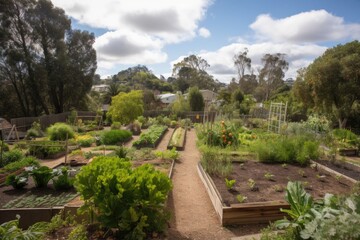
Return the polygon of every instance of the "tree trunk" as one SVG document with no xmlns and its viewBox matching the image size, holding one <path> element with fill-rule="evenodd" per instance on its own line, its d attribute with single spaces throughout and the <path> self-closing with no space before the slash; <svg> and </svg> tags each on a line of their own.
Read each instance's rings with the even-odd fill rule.
<svg viewBox="0 0 360 240">
<path fill-rule="evenodd" d="M 346 127 L 346 124 L 348 119 L 347 118 L 341 119 L 339 117 L 338 121 L 340 130 L 341 129 L 342 129 Z"/>
</svg>

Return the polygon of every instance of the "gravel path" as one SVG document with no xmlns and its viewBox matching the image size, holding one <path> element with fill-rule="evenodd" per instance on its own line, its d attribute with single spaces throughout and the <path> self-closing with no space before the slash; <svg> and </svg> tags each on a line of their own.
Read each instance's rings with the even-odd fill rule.
<svg viewBox="0 0 360 240">
<path fill-rule="evenodd" d="M 197 173 L 197 164 L 200 160 L 200 154 L 196 147 L 196 133 L 193 129 L 187 133 L 185 149 L 181 154 L 180 161 L 176 162 L 173 172 L 173 190 L 169 197 L 168 205 L 169 209 L 172 213 L 172 218 L 170 222 L 170 226 L 168 231 L 169 239 L 228 239 L 235 236 L 232 232 L 225 228 L 222 228 L 205 189 Z"/>
</svg>

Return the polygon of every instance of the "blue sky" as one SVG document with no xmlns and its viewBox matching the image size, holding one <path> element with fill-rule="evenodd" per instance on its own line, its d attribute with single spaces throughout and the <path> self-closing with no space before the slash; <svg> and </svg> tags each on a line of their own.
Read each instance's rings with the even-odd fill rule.
<svg viewBox="0 0 360 240">
<path fill-rule="evenodd" d="M 73 27 L 94 32 L 96 36 L 95 48 L 98 56 L 98 68 L 97 73 L 103 77 L 115 74 L 120 71 L 132 66 L 139 64 L 145 65 L 157 75 L 171 76 L 172 64 L 180 61 L 185 57 L 191 54 L 196 54 L 207 60 L 210 66 L 206 71 L 222 82 L 229 82 L 236 74 L 232 59 L 235 54 L 240 52 L 247 48 L 252 59 L 252 71 L 256 73 L 261 66 L 261 57 L 267 53 L 284 53 L 289 63 L 289 68 L 285 77 L 295 77 L 298 69 L 306 66 L 319 56 L 329 47 L 355 40 L 360 40 L 360 0 L 255 0 L 130 0 L 53 0 L 54 5 L 63 8 L 72 19 Z"/>
</svg>

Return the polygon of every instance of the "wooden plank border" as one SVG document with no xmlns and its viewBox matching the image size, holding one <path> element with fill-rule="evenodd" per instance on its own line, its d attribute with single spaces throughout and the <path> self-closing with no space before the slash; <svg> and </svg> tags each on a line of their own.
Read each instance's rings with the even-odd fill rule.
<svg viewBox="0 0 360 240">
<path fill-rule="evenodd" d="M 221 225 L 240 224 L 251 224 L 268 223 L 271 221 L 282 219 L 286 214 L 280 211 L 281 208 L 286 209 L 290 208 L 289 204 L 284 201 L 280 201 L 258 202 L 254 203 L 232 204 L 230 206 L 225 206 L 219 193 L 217 190 L 215 185 L 209 175 L 205 172 L 200 163 L 199 162 L 197 167 L 199 176 L 203 183 L 212 203 L 217 214 L 219 218 Z"/>
<path fill-rule="evenodd" d="M 310 160 L 311 164 L 316 164 L 317 166 L 317 167 L 330 173 L 333 174 L 340 176 L 345 179 L 346 179 L 351 182 L 353 183 L 357 183 L 358 181 L 343 174 L 336 171 L 321 164 L 317 162 Z"/>
</svg>

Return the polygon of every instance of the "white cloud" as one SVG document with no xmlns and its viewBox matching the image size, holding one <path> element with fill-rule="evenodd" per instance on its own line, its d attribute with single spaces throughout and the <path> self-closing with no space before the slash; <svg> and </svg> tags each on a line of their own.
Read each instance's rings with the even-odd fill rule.
<svg viewBox="0 0 360 240">
<path fill-rule="evenodd" d="M 192 39 L 196 36 L 198 31 L 204 35 L 211 35 L 208 30 L 202 28 L 198 30 L 198 25 L 205 15 L 207 8 L 212 2 L 212 0 L 185 0 L 181 1 L 153 0 L 151 1 L 144 0 L 53 0 L 54 5 L 63 8 L 65 12 L 80 23 L 91 27 L 107 29 L 109 31 L 96 39 L 94 46 L 97 52 L 98 60 L 98 67 L 103 68 L 110 69 L 116 64 L 155 64 L 167 61 L 167 54 L 163 51 L 163 47 L 168 44 L 172 44 Z"/>
<path fill-rule="evenodd" d="M 309 43 L 340 40 L 343 39 L 348 38 L 352 39 L 360 37 L 360 24 L 346 24 L 343 18 L 335 16 L 325 10 L 312 10 L 314 11 L 304 12 L 288 17 L 280 19 L 274 19 L 268 14 L 259 15 L 254 23 L 250 24 L 250 28 L 254 30 L 257 37 L 261 40 L 269 40 L 279 42 Z"/>
<path fill-rule="evenodd" d="M 199 32 L 199 35 L 205 38 L 207 38 L 211 36 L 211 32 L 207 29 L 202 27 L 203 28 L 200 28 L 198 32 Z"/>
<path fill-rule="evenodd" d="M 223 82 L 229 83 L 233 77 L 237 77 L 236 69 L 235 69 L 233 61 L 233 56 L 238 53 L 244 51 L 245 47 L 249 50 L 248 55 L 252 61 L 252 68 L 254 69 L 254 73 L 257 74 L 257 69 L 261 68 L 262 64 L 261 59 L 265 54 L 286 53 L 286 59 L 289 63 L 289 68 L 286 73 L 286 77 L 296 77 L 296 73 L 299 68 L 308 66 L 314 59 L 324 53 L 327 48 L 319 45 L 311 44 L 304 45 L 289 43 L 280 43 L 264 42 L 262 43 L 256 43 L 252 44 L 248 43 L 233 43 L 226 46 L 222 47 L 215 51 L 201 52 L 196 55 L 200 56 L 207 61 L 210 65 L 208 72 L 220 81 Z M 176 63 L 182 60 L 185 56 L 182 56 L 171 62 L 171 66 Z"/>
</svg>

